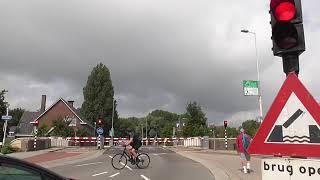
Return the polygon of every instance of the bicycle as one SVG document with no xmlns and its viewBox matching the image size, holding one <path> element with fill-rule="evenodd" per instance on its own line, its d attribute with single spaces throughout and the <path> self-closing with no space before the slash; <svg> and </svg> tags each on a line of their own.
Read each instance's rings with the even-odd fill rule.
<svg viewBox="0 0 320 180">
<path fill-rule="evenodd" d="M 141 153 L 137 152 L 138 156 L 137 154 L 136 162 L 130 157 L 126 151 L 127 147 L 126 145 L 122 153 L 115 154 L 112 158 L 111 162 L 113 167 L 118 170 L 120 170 L 124 168 L 127 164 L 128 161 L 132 163 L 134 166 L 134 164 L 140 169 L 144 169 L 148 167 L 150 163 L 150 158 L 148 154 L 146 153 Z"/>
</svg>

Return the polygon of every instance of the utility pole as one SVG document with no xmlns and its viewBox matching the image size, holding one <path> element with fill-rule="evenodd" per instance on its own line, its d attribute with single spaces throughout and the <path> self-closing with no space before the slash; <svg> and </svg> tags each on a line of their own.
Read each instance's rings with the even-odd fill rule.
<svg viewBox="0 0 320 180">
<path fill-rule="evenodd" d="M 146 137 L 146 145 L 148 145 L 147 132 L 147 123 L 148 115 L 146 118 L 146 129 L 145 133 Z"/>
<path fill-rule="evenodd" d="M 3 129 L 4 133 L 3 137 L 2 146 L 4 146 L 6 137 L 7 125 L 8 120 L 5 120 L 4 126 Z M 9 108 L 7 105 L 6 116 L 10 115 L 9 114 Z"/>
</svg>

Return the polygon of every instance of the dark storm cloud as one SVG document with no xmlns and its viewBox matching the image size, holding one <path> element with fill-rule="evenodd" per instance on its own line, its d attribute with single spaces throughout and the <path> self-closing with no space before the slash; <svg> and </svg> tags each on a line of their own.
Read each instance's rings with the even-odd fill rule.
<svg viewBox="0 0 320 180">
<path fill-rule="evenodd" d="M 171 111 L 183 112 L 187 101 L 198 101 L 206 112 L 210 121 L 219 123 L 226 119 L 233 121 L 235 125 L 248 118 L 254 118 L 257 113 L 257 97 L 243 97 L 241 83 L 245 79 L 256 79 L 256 70 L 253 35 L 240 33 L 241 28 L 247 28 L 257 33 L 259 56 L 261 64 L 261 77 L 263 92 L 264 112 L 269 107 L 284 78 L 281 61 L 272 56 L 271 47 L 268 8 L 268 3 L 251 0 L 247 2 L 250 6 L 246 5 L 243 1 L 231 0 L 227 2 L 207 0 L 199 1 L 178 0 L 172 1 L 153 1 L 147 0 L 127 1 L 46 1 L 41 0 L 20 2 L 0 1 L 0 79 L 1 87 L 9 89 L 8 98 L 12 105 L 32 109 L 38 108 L 41 94 L 47 94 L 51 103 L 61 96 L 67 99 L 75 99 L 78 106 L 82 103 L 82 89 L 91 70 L 99 62 L 106 64 L 110 69 L 116 94 L 119 99 L 119 111 L 121 116 L 142 116 L 154 109 L 160 108 Z M 316 69 L 318 64 L 316 55 L 319 44 L 319 37 L 316 30 L 320 24 L 314 17 L 320 15 L 315 8 L 316 0 L 304 1 L 305 24 L 308 52 L 301 56 L 308 59 L 301 67 L 305 68 Z M 319 96 L 316 91 L 320 86 L 310 83 L 315 74 L 304 71 L 301 76 L 315 93 L 315 97 Z"/>
</svg>

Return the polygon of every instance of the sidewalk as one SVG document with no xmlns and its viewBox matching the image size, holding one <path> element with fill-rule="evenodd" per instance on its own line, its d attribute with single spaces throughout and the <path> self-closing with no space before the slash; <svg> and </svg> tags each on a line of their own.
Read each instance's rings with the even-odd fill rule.
<svg viewBox="0 0 320 180">
<path fill-rule="evenodd" d="M 235 151 L 220 151 L 206 150 L 190 148 L 170 148 L 170 149 L 183 156 L 187 158 L 191 159 L 200 163 L 210 170 L 214 176 L 216 180 L 257 180 L 261 179 L 261 172 L 260 165 L 261 159 L 257 157 L 251 157 L 251 167 L 253 172 L 249 174 L 245 174 L 241 172 L 240 158 Z"/>
<path fill-rule="evenodd" d="M 58 166 L 70 164 L 88 160 L 96 158 L 102 155 L 104 151 L 102 150 L 97 150 L 94 148 L 88 148 L 73 147 L 69 148 L 52 148 L 44 150 L 33 151 L 27 152 L 20 152 L 9 154 L 6 155 L 8 156 L 24 160 L 35 163 L 46 168 L 50 168 Z"/>
<path fill-rule="evenodd" d="M 9 154 L 5 154 L 8 156 L 20 159 L 23 159 L 39 155 L 44 154 L 49 152 L 53 152 L 58 151 L 63 149 L 65 148 L 50 148 L 48 149 L 35 151 L 21 152 L 17 152 Z"/>
</svg>

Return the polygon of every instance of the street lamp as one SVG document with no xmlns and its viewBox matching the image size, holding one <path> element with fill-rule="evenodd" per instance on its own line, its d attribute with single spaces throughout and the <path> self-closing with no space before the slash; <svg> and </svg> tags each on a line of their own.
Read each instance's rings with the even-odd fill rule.
<svg viewBox="0 0 320 180">
<path fill-rule="evenodd" d="M 112 137 L 113 137 L 114 131 L 114 120 L 115 108 L 115 104 L 117 101 L 117 99 L 113 99 L 112 113 L 112 128 L 111 129 L 112 133 Z"/>
<path fill-rule="evenodd" d="M 257 46 L 256 33 L 254 32 L 249 31 L 249 30 L 244 29 L 240 31 L 243 33 L 247 33 L 255 35 L 254 36 L 255 42 L 255 46 L 256 62 L 257 73 L 258 87 L 258 97 L 260 113 L 260 121 L 262 121 L 263 114 L 262 105 L 262 99 L 261 90 L 260 81 L 259 64 L 258 53 Z"/>
</svg>

